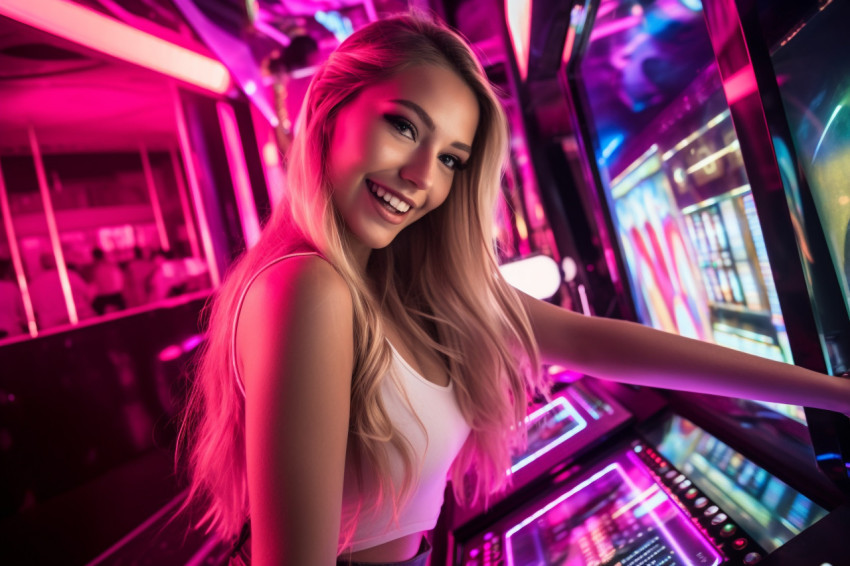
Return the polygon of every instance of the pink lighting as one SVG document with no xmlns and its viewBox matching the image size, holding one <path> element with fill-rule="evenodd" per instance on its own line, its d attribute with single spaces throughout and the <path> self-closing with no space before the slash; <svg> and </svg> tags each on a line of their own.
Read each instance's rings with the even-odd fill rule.
<svg viewBox="0 0 850 566">
<path fill-rule="evenodd" d="M 534 563 L 549 564 L 533 541 L 546 540 L 555 555 L 571 557 L 562 564 L 573 565 L 613 561 L 615 556 L 624 563 L 630 558 L 646 557 L 648 553 L 673 557 L 676 563 L 691 566 L 698 564 L 717 566 L 723 558 L 667 493 L 653 480 L 643 464 L 628 452 L 593 475 L 526 516 L 504 533 L 506 565 Z M 614 545 L 602 526 L 606 524 L 618 531 L 646 538 L 640 542 L 629 541 L 625 546 Z M 584 520 L 576 520 L 576 515 L 588 513 Z M 594 508 L 592 515 L 585 510 Z"/>
<path fill-rule="evenodd" d="M 79 319 L 74 300 L 67 267 L 64 258 L 57 224 L 40 149 L 34 129 L 30 126 L 28 134 L 34 163 L 36 171 L 51 243 L 61 286 L 69 316 L 69 323 L 77 324 Z"/>
<path fill-rule="evenodd" d="M 723 81 L 723 86 L 727 101 L 730 107 L 740 100 L 753 93 L 757 92 L 757 83 L 752 64 L 748 64 Z"/>
<path fill-rule="evenodd" d="M 250 248 L 256 243 L 260 235 L 260 227 L 256 211 L 256 207 L 246 165 L 241 141 L 233 108 L 226 103 L 220 102 L 216 105 L 225 145 L 226 154 L 240 217 L 246 247 Z"/>
<path fill-rule="evenodd" d="M 11 211 L 8 202 L 8 197 L 3 174 L 0 168 L 0 209 L 2 212 L 2 217 L 6 232 L 6 237 L 9 244 L 10 253 L 16 275 L 16 279 L 21 292 L 22 300 L 27 319 L 27 327 L 31 337 L 37 337 L 37 329 L 34 312 L 26 278 L 24 271 Z"/>
<path fill-rule="evenodd" d="M 529 430 L 533 432 L 535 427 L 541 425 L 551 431 L 554 423 L 564 423 L 563 433 L 548 442 L 537 450 L 515 463 L 511 468 L 511 473 L 515 472 L 538 459 L 583 430 L 587 427 L 587 422 L 564 397 L 558 397 L 526 417 L 526 424 Z"/>
<path fill-rule="evenodd" d="M 223 94 L 230 89 L 230 74 L 220 62 L 162 39 L 72 2 L 60 0 L 3 0 L 0 4 L 0 14 L 36 28 L 122 60 L 162 73 L 218 94 Z"/>
<path fill-rule="evenodd" d="M 518 68 L 522 80 L 526 79 L 527 73 L 530 38 L 531 5 L 529 0 L 505 0 L 505 10 L 509 33 L 511 38 Z"/>
</svg>

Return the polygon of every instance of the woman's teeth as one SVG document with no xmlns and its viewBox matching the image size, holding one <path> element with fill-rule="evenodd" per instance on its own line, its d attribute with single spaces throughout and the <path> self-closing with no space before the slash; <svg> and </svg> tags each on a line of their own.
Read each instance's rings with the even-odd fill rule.
<svg viewBox="0 0 850 566">
<path fill-rule="evenodd" d="M 385 204 L 392 208 L 395 213 L 400 214 L 406 213 L 410 209 L 410 205 L 390 193 L 381 187 L 374 184 L 370 181 L 367 181 L 367 185 L 370 190 L 375 196 L 384 201 Z"/>
</svg>

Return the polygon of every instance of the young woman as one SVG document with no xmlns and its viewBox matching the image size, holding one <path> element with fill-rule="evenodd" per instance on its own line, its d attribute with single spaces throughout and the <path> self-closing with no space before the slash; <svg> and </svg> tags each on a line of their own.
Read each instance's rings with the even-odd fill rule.
<svg viewBox="0 0 850 566">
<path fill-rule="evenodd" d="M 545 389 L 540 363 L 556 363 L 599 377 L 634 383 L 850 411 L 850 383 L 632 324 L 574 314 L 516 292 L 500 277 L 493 248 L 492 218 L 508 143 L 505 117 L 480 65 L 465 42 L 442 25 L 406 15 L 370 24 L 347 39 L 318 70 L 306 97 L 299 130 L 288 157 L 288 202 L 274 213 L 259 242 L 234 267 L 212 303 L 209 334 L 190 401 L 185 427 L 192 478 L 192 498 L 206 505 L 206 520 L 224 539 L 241 539 L 236 560 L 255 564 L 328 565 L 339 562 L 424 565 L 429 549 L 422 535 L 436 524 L 448 475 L 461 502 L 485 496 L 504 485 L 512 451 L 521 441 L 528 393 Z"/>
</svg>

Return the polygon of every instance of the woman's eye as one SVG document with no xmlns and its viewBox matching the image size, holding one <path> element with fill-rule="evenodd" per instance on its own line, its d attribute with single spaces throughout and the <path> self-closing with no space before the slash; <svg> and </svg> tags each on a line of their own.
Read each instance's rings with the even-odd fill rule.
<svg viewBox="0 0 850 566">
<path fill-rule="evenodd" d="M 460 159 L 453 155 L 448 154 L 440 155 L 440 161 L 451 170 L 458 170 L 463 168 L 463 164 Z"/>
<path fill-rule="evenodd" d="M 385 118 L 400 134 L 412 140 L 416 141 L 416 130 L 412 123 L 405 119 L 399 116 L 390 115 L 386 115 Z"/>
</svg>

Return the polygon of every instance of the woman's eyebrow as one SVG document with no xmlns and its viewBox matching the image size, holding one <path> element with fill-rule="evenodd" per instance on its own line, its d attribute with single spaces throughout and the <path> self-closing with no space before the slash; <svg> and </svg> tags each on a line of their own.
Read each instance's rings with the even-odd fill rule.
<svg viewBox="0 0 850 566">
<path fill-rule="evenodd" d="M 391 101 L 406 107 L 414 111 L 430 131 L 435 131 L 435 125 L 429 114 L 419 105 L 412 101 L 404 99 L 395 99 Z M 450 145 L 471 154 L 471 146 L 461 142 L 455 142 Z"/>
</svg>

